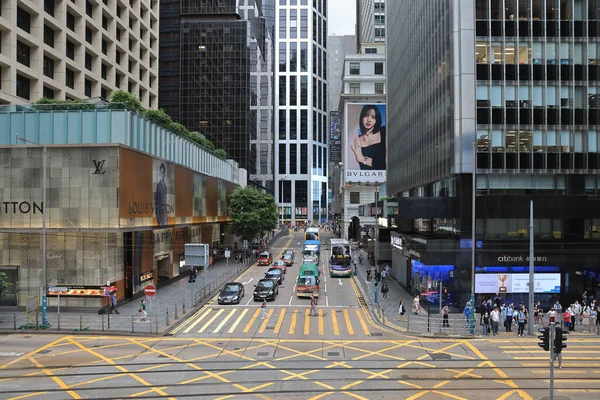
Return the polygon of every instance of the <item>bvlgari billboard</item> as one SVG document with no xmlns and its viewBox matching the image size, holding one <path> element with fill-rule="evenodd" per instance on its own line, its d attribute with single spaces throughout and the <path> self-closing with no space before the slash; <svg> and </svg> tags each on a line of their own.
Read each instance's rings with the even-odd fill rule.
<svg viewBox="0 0 600 400">
<path fill-rule="evenodd" d="M 386 113 L 386 104 L 370 104 L 348 103 L 345 108 L 345 164 L 346 168 L 345 175 L 345 183 L 365 182 L 372 183 L 384 183 L 386 180 L 387 158 Z"/>
</svg>

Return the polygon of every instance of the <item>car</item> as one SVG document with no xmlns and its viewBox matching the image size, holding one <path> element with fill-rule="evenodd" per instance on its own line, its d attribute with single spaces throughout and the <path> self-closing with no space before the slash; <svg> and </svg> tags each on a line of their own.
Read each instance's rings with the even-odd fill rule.
<svg viewBox="0 0 600 400">
<path fill-rule="evenodd" d="M 282 260 L 278 260 L 274 262 L 272 267 L 275 268 L 281 269 L 285 275 L 287 268 L 286 263 Z"/>
<path fill-rule="evenodd" d="M 278 293 L 278 286 L 276 281 L 272 279 L 261 279 L 255 286 L 253 295 L 254 301 L 271 300 L 275 300 Z"/>
<path fill-rule="evenodd" d="M 283 256 L 287 255 L 291 255 L 292 257 L 292 259 L 295 255 L 294 251 L 289 249 L 288 249 L 283 252 Z"/>
<path fill-rule="evenodd" d="M 245 289 L 243 284 L 236 282 L 232 282 L 224 285 L 217 299 L 219 304 L 239 304 L 241 300 L 245 295 Z"/>
<path fill-rule="evenodd" d="M 282 270 L 278 268 L 272 267 L 267 271 L 265 275 L 265 279 L 272 279 L 276 280 L 278 285 L 282 285 L 283 283 L 284 278 L 284 274 Z"/>
<path fill-rule="evenodd" d="M 293 266 L 294 262 L 294 258 L 293 255 L 287 254 L 283 256 L 282 260 L 284 261 L 285 265 L 289 267 Z"/>
<path fill-rule="evenodd" d="M 272 264 L 273 260 L 272 254 L 269 252 L 264 251 L 266 252 L 261 252 L 258 258 L 257 263 L 258 266 L 268 266 Z"/>
</svg>

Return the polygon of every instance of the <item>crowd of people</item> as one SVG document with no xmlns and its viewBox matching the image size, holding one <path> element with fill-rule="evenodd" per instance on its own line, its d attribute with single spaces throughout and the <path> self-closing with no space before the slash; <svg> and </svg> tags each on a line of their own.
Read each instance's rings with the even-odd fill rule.
<svg viewBox="0 0 600 400">
<path fill-rule="evenodd" d="M 590 299 L 586 290 L 582 295 L 581 302 L 577 300 L 564 309 L 559 301 L 546 310 L 542 308 L 540 300 L 536 302 L 532 311 L 532 317 L 527 307 L 521 301 L 518 305 L 504 302 L 498 294 L 494 297 L 483 300 L 478 310 L 473 309 L 472 304 L 468 301 L 463 311 L 465 328 L 469 327 L 472 313 L 476 310 L 478 316 L 479 333 L 483 336 L 487 336 L 491 334 L 495 336 L 499 335 L 500 325 L 504 328 L 505 332 L 513 332 L 514 328 L 519 336 L 524 336 L 524 330 L 529 318 L 533 318 L 534 326 L 539 327 L 547 326 L 553 322 L 558 323 L 562 321 L 563 329 L 571 331 L 576 330 L 576 326 L 580 326 L 580 330 L 585 333 L 595 333 L 600 334 L 600 320 L 597 316 L 600 312 L 600 306 L 595 299 Z"/>
</svg>

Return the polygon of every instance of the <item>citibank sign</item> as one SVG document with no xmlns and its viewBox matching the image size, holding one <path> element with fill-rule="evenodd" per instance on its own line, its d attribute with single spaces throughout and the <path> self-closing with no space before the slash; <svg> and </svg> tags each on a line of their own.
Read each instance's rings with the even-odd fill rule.
<svg viewBox="0 0 600 400">
<path fill-rule="evenodd" d="M 391 243 L 393 247 L 399 249 L 399 250 L 403 250 L 403 238 L 399 236 L 391 236 Z"/>
<path fill-rule="evenodd" d="M 496 259 L 500 262 L 509 263 L 525 262 L 529 262 L 530 258 L 529 256 L 520 255 L 516 256 L 505 255 L 501 255 Z M 545 262 L 547 261 L 547 257 L 545 256 L 535 256 L 533 261 L 536 262 Z"/>
</svg>

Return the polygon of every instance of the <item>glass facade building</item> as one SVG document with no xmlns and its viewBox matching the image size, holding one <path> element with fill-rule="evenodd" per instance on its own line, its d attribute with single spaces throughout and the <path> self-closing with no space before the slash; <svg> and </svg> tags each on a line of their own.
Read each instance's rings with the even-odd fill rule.
<svg viewBox="0 0 600 400">
<path fill-rule="evenodd" d="M 560 274 L 561 293 L 539 295 L 542 302 L 558 299 L 565 303 L 581 297 L 583 289 L 598 296 L 600 267 L 597 255 L 600 211 L 597 95 L 599 71 L 597 63 L 599 2 L 592 0 L 472 0 L 452 3 L 398 1 L 387 4 L 387 18 L 398 23 L 388 25 L 388 64 L 397 66 L 388 72 L 389 148 L 388 192 L 398 194 L 398 230 L 403 242 L 393 261 L 409 275 L 415 260 L 426 266 L 455 265 L 454 272 L 446 284 L 457 303 L 464 304 L 470 292 L 472 191 L 476 190 L 476 273 L 527 271 L 530 200 L 534 202 L 534 238 L 536 242 L 535 270 Z M 471 183 L 474 170 L 476 174 L 476 188 Z"/>
<path fill-rule="evenodd" d="M 276 195 L 280 209 L 279 213 L 286 222 L 293 224 L 310 222 L 317 224 L 327 217 L 327 173 L 328 161 L 327 140 L 329 133 L 327 118 L 327 0 L 280 0 L 276 6 L 275 87 L 275 179 Z"/>
<path fill-rule="evenodd" d="M 161 1 L 161 18 L 160 105 L 168 114 L 191 130 L 201 133 L 214 143 L 216 147 L 224 149 L 230 158 L 235 160 L 253 176 L 257 171 L 257 134 L 264 119 L 259 116 L 256 105 L 260 103 L 260 79 L 251 79 L 251 74 L 259 64 L 268 78 L 272 65 L 266 60 L 270 45 L 266 44 L 268 34 L 260 2 L 244 0 L 232 0 L 216 2 L 202 2 L 182 0 Z"/>
</svg>

